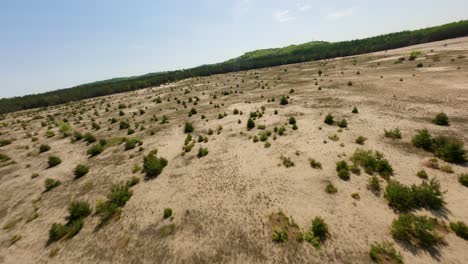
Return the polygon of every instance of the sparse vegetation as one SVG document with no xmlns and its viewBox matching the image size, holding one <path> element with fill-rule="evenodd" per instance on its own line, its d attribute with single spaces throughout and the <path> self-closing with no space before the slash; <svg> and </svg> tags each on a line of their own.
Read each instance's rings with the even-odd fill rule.
<svg viewBox="0 0 468 264">
<path fill-rule="evenodd" d="M 45 191 L 47 192 L 57 187 L 61 184 L 61 181 L 50 178 L 47 178 L 45 181 Z"/>
<path fill-rule="evenodd" d="M 85 165 L 81 164 L 78 164 L 74 170 L 74 174 L 76 179 L 80 178 L 86 175 L 89 171 L 89 167 Z"/>
<path fill-rule="evenodd" d="M 156 155 L 151 153 L 150 154 L 144 157 L 143 171 L 145 172 L 147 177 L 150 178 L 154 178 L 160 175 L 165 167 L 167 166 L 168 162 L 167 160 L 161 157 L 161 158 L 156 157 Z"/>
<path fill-rule="evenodd" d="M 432 178 L 429 182 L 425 181 L 419 185 L 406 186 L 396 181 L 390 181 L 387 186 L 384 196 L 389 203 L 389 206 L 401 212 L 406 212 L 413 209 L 424 208 L 435 210 L 441 209 L 445 203 L 442 191 L 440 189 L 440 185 L 438 181 Z"/>
<path fill-rule="evenodd" d="M 442 136 L 432 137 L 426 128 L 422 130 L 419 130 L 417 134 L 413 136 L 412 141 L 413 145 L 424 150 L 432 152 L 436 156 L 447 162 L 461 164 L 467 162 L 467 151 L 463 149 L 463 143 L 459 140 L 455 138 L 446 136 Z"/>
<path fill-rule="evenodd" d="M 393 139 L 400 139 L 402 138 L 400 130 L 397 128 L 390 130 L 384 130 L 385 137 Z"/>
<path fill-rule="evenodd" d="M 378 173 L 381 177 L 388 178 L 393 174 L 393 169 L 387 159 L 385 159 L 383 154 L 377 151 L 373 152 L 370 150 L 357 149 L 351 158 L 352 162 L 361 166 L 364 168 L 365 172 L 371 175 L 374 173 Z"/>
<path fill-rule="evenodd" d="M 433 248 L 443 243 L 443 237 L 437 230 L 441 228 L 441 224 L 434 218 L 430 218 L 425 216 L 418 216 L 411 214 L 405 214 L 400 216 L 393 221 L 391 231 L 392 235 L 395 239 L 403 241 L 417 247 L 428 249 Z"/>
<path fill-rule="evenodd" d="M 448 117 L 445 113 L 441 112 L 436 115 L 436 117 L 431 121 L 435 124 L 441 126 L 449 126 L 449 121 Z"/>
<path fill-rule="evenodd" d="M 456 222 L 452 222 L 450 223 L 450 227 L 455 234 L 459 237 L 465 240 L 468 240 L 468 226 L 463 222 L 460 221 Z"/>
<path fill-rule="evenodd" d="M 61 159 L 58 157 L 54 156 L 50 156 L 48 160 L 48 164 L 49 168 L 51 168 L 57 166 L 62 163 Z"/>
<path fill-rule="evenodd" d="M 370 257 L 373 262 L 379 264 L 404 264 L 401 254 L 395 250 L 392 243 L 388 242 L 384 242 L 382 243 L 373 243 L 371 246 L 369 254 Z"/>
</svg>

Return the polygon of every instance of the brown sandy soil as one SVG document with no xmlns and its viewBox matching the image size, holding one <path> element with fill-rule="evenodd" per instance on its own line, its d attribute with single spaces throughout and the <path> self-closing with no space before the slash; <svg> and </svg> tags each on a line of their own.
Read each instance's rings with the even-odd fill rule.
<svg viewBox="0 0 468 264">
<path fill-rule="evenodd" d="M 52 107 L 8 114 L 1 121 L 0 138 L 15 139 L 11 144 L 0 148 L 0 152 L 12 159 L 0 165 L 0 263 L 370 263 L 369 248 L 373 242 L 392 241 L 406 263 L 468 263 L 468 242 L 450 232 L 445 235 L 446 245 L 433 252 L 411 249 L 393 239 L 390 232 L 391 224 L 398 215 L 388 205 L 383 195 L 376 196 L 366 188 L 369 177 L 364 171 L 360 176 L 352 174 L 350 181 L 340 181 L 335 170 L 335 163 L 342 159 L 348 160 L 357 148 L 377 150 L 383 153 L 395 170 L 393 178 L 405 184 L 422 183 L 416 174 L 421 168 L 440 181 L 447 205 L 444 213 L 421 210 L 414 213 L 430 215 L 444 221 L 468 221 L 468 189 L 457 182 L 457 174 L 468 173 L 466 166 L 452 164 L 453 174 L 423 167 L 423 163 L 433 155 L 411 146 L 411 138 L 418 129 L 426 128 L 434 134 L 452 134 L 468 145 L 468 38 L 461 38 L 384 52 L 191 79 L 163 86 Z M 81 232 L 70 240 L 65 239 L 47 246 L 49 230 L 53 222 L 66 223 L 68 203 L 75 200 L 86 200 L 94 207 L 97 201 L 105 199 L 112 184 L 128 180 L 133 176 L 141 178 L 141 182 L 132 188 L 133 194 L 119 217 L 98 230 L 99 217 L 93 214 L 86 218 Z M 308 229 L 314 217 L 321 216 L 329 226 L 331 237 L 318 250 L 306 242 L 279 244 L 273 242 L 269 216 L 280 210 L 292 217 L 302 230 Z M 69 137 L 64 139 L 52 121 L 42 128 L 41 122 L 47 122 L 48 116 L 57 122 L 67 118 L 74 130 L 93 133 L 98 139 L 139 136 L 143 142 L 142 149 L 124 150 L 123 144 L 110 147 L 93 159 L 85 155 L 89 146 L 83 141 L 72 143 Z M 247 132 L 246 123 L 250 112 L 260 110 L 265 107 L 264 116 L 256 120 L 256 125 L 265 125 L 267 130 L 286 125 L 285 136 L 269 137 L 271 148 L 264 148 L 264 142 L 253 143 L 252 137 L 262 132 L 257 128 Z M 157 178 L 145 181 L 143 172 L 132 172 L 135 165 L 143 166 L 143 156 L 156 148 L 169 164 Z M 209 137 L 207 143 L 196 143 L 191 151 L 182 156 L 185 135 L 182 127 L 189 120 L 195 127 L 194 140 L 200 135 Z M 324 116 L 330 112 L 338 119 L 347 118 L 350 128 L 339 131 L 339 127 L 323 124 Z M 130 122 L 132 128 L 139 124 L 134 135 L 127 136 L 127 130 L 119 130 L 119 123 L 109 124 L 112 117 Z M 433 125 L 430 120 L 439 112 L 446 112 L 452 125 L 445 127 Z M 73 169 L 80 163 L 90 165 L 90 173 L 74 181 Z M 400 141 L 384 138 L 384 129 L 400 128 L 403 137 Z M 394 64 L 400 56 L 408 56 L 413 49 L 423 52 L 417 60 Z M 59 179 L 63 184 L 48 192 L 44 192 L 45 178 Z M 50 155 L 60 156 L 63 163 L 47 170 L 47 160 Z M 296 164 L 293 168 L 281 166 L 281 156 L 288 157 Z M 337 194 L 327 194 L 324 189 L 329 181 L 338 188 Z M 322 163 L 322 170 L 310 168 L 308 158 L 313 158 Z M 173 208 L 173 219 L 162 220 L 163 210 L 168 207 Z M 208 147 L 209 155 L 197 159 L 198 146 Z M 299 129 L 293 131 L 287 121 L 292 116 L 296 118 Z M 38 154 L 40 144 L 50 144 L 50 152 Z M 278 103 L 283 95 L 290 96 L 289 105 L 283 106 Z M 118 103 L 126 103 L 125 116 L 119 116 Z M 360 134 L 368 139 L 362 147 L 355 140 Z M 56 135 L 50 139 L 45 136 L 49 124 Z M 102 126 L 99 131 L 92 130 L 92 120 Z M 193 106 L 199 113 L 188 118 L 188 112 Z M 188 101 L 188 97 L 201 99 L 195 105 Z M 161 124 L 162 115 L 169 117 L 169 123 Z M 244 115 L 233 115 L 234 108 L 242 111 Z M 350 113 L 354 105 L 359 109 L 359 114 Z M 359 193 L 360 201 L 350 197 L 355 192 Z M 334 133 L 339 137 L 338 141 L 328 140 Z M 219 113 L 228 113 L 223 119 L 218 119 Z M 20 235 L 19 240 L 12 244 L 11 239 Z M 159 105 L 154 100 L 159 97 L 163 100 Z M 324 72 L 320 78 L 317 73 L 320 68 Z M 220 125 L 223 129 L 219 135 L 216 131 Z M 209 128 L 214 130 L 214 135 L 208 135 Z M 177 101 L 186 101 L 187 108 Z M 425 67 L 415 67 L 420 61 Z M 38 217 L 28 220 L 36 212 Z M 159 121 L 150 121 L 154 115 Z M 381 178 L 384 189 L 387 183 Z"/>
</svg>

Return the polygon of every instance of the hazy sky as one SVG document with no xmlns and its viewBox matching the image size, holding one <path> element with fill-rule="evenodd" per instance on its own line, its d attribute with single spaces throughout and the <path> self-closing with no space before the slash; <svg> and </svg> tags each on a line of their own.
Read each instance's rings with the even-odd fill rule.
<svg viewBox="0 0 468 264">
<path fill-rule="evenodd" d="M 185 0 L 72 0 L 0 0 L 0 97 L 9 97 L 58 89 L 109 78 L 144 74 L 150 72 L 186 68 L 203 64 L 220 62 L 254 49 L 277 47 L 315 40 L 338 41 L 364 37 L 408 29 L 414 29 L 456 21 L 468 18 L 468 0 L 445 0 L 441 1 L 421 0 L 392 1 L 374 0 L 330 0 L 326 1 L 302 0 Z"/>
</svg>

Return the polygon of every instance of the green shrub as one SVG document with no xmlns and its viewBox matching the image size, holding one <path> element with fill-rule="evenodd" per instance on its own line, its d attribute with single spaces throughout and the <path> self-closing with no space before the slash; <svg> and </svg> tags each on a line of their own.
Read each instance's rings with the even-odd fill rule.
<svg viewBox="0 0 468 264">
<path fill-rule="evenodd" d="M 135 138 L 131 138 L 126 141 L 125 150 L 129 150 L 134 149 L 137 145 L 141 145 L 143 143 L 140 138 L 134 137 Z"/>
<path fill-rule="evenodd" d="M 130 189 L 130 187 L 126 184 L 116 184 L 111 187 L 111 191 L 109 195 L 108 193 L 107 199 L 108 197 L 108 202 L 114 204 L 119 207 L 123 207 L 133 194 L 133 193 Z"/>
<path fill-rule="evenodd" d="M 324 120 L 324 124 L 325 123 L 329 125 L 332 125 L 334 122 L 334 118 L 331 114 L 327 114 L 327 115 Z"/>
<path fill-rule="evenodd" d="M 443 237 L 439 234 L 437 230 L 440 225 L 437 220 L 437 219 L 424 216 L 418 216 L 411 214 L 404 214 L 406 215 L 401 215 L 393 221 L 391 231 L 392 235 L 395 239 L 400 240 L 415 246 L 421 247 L 425 249 L 429 249 L 439 245 L 443 243 Z"/>
<path fill-rule="evenodd" d="M 282 96 L 280 100 L 280 104 L 283 105 L 287 105 L 289 103 L 286 97 L 284 96 Z"/>
<path fill-rule="evenodd" d="M 189 134 L 187 133 L 192 133 L 194 131 L 194 127 L 193 126 L 190 122 L 186 122 L 184 128 L 184 133 Z"/>
<path fill-rule="evenodd" d="M 320 240 L 322 242 L 326 240 L 330 235 L 328 226 L 325 222 L 323 218 L 319 217 L 315 217 L 312 222 L 312 226 L 311 230 L 314 236 Z"/>
<path fill-rule="evenodd" d="M 450 228 L 454 231 L 457 236 L 464 239 L 464 240 L 468 240 L 468 226 L 463 222 L 459 221 L 457 222 L 451 222 L 450 224 Z"/>
<path fill-rule="evenodd" d="M 347 119 L 342 119 L 342 120 L 337 122 L 337 126 L 341 128 L 346 128 L 348 125 L 347 121 L 345 120 Z"/>
<path fill-rule="evenodd" d="M 120 130 L 128 129 L 130 128 L 130 124 L 126 121 L 120 121 L 119 126 Z"/>
<path fill-rule="evenodd" d="M 51 148 L 49 145 L 43 144 L 41 145 L 40 145 L 39 149 L 39 153 L 43 153 L 49 151 Z"/>
<path fill-rule="evenodd" d="M 161 157 L 161 158 L 156 157 L 155 155 L 150 153 L 148 156 L 144 157 L 143 171 L 145 172 L 147 177 L 150 178 L 154 178 L 161 174 L 165 166 L 166 167 L 168 163 L 168 161 L 167 160 Z"/>
<path fill-rule="evenodd" d="M 247 130 L 250 130 L 254 128 L 255 127 L 255 123 L 252 118 L 249 118 L 247 122 Z"/>
<path fill-rule="evenodd" d="M 66 228 L 67 230 L 66 239 L 70 239 L 75 236 L 80 232 L 84 225 L 83 219 L 81 218 L 68 223 L 67 222 Z"/>
<path fill-rule="evenodd" d="M 336 171 L 339 172 L 341 170 L 349 170 L 349 168 L 347 162 L 343 160 L 342 160 L 336 163 Z"/>
<path fill-rule="evenodd" d="M 47 192 L 57 187 L 61 184 L 61 181 L 50 178 L 47 178 L 45 181 L 45 191 Z"/>
<path fill-rule="evenodd" d="M 371 259 L 374 263 L 383 264 L 403 264 L 403 260 L 401 254 L 395 250 L 392 243 L 388 242 L 384 242 L 382 243 L 375 243 L 371 245 L 371 249 L 370 250 L 369 255 Z"/>
<path fill-rule="evenodd" d="M 358 136 L 355 141 L 357 144 L 362 145 L 363 145 L 366 140 L 367 140 L 366 138 L 362 136 Z"/>
<path fill-rule="evenodd" d="M 4 154 L 1 154 L 0 152 L 0 162 L 5 162 L 10 160 L 12 159 L 8 156 Z"/>
<path fill-rule="evenodd" d="M 295 166 L 294 162 L 288 157 L 281 157 L 283 165 L 287 168 Z"/>
<path fill-rule="evenodd" d="M 356 114 L 359 113 L 359 112 L 356 106 L 354 106 L 352 110 L 352 113 Z"/>
<path fill-rule="evenodd" d="M 331 183 L 328 183 L 325 189 L 325 191 L 329 194 L 333 194 L 337 192 L 338 191 L 336 187 Z"/>
<path fill-rule="evenodd" d="M 49 243 L 51 243 L 59 240 L 64 237 L 67 233 L 68 232 L 67 228 L 64 225 L 56 223 L 53 223 L 49 231 Z"/>
<path fill-rule="evenodd" d="M 89 167 L 85 165 L 81 164 L 80 164 L 78 165 L 77 165 L 74 171 L 75 178 L 77 179 L 82 177 L 86 175 L 89 171 Z"/>
<path fill-rule="evenodd" d="M 163 218 L 166 219 L 171 217 L 172 215 L 172 209 L 170 208 L 165 208 L 163 214 Z"/>
<path fill-rule="evenodd" d="M 80 219 L 82 219 L 90 215 L 92 211 L 91 207 L 90 207 L 89 203 L 88 203 L 84 201 L 74 201 L 69 205 L 68 209 L 69 213 L 68 220 L 71 222 Z"/>
<path fill-rule="evenodd" d="M 449 121 L 448 117 L 445 113 L 441 112 L 436 115 L 436 117 L 431 121 L 435 124 L 441 126 L 449 126 Z"/>
<path fill-rule="evenodd" d="M 126 184 L 128 187 L 132 187 L 139 183 L 140 182 L 140 178 L 139 178 L 135 176 L 133 177 L 129 180 L 126 183 Z"/>
<path fill-rule="evenodd" d="M 272 240 L 277 243 L 282 243 L 287 241 L 288 239 L 288 235 L 286 231 L 282 229 L 276 228 L 274 228 L 273 231 L 272 236 Z"/>
<path fill-rule="evenodd" d="M 388 201 L 391 207 L 401 212 L 405 212 L 413 209 L 424 208 L 438 210 L 442 208 L 445 204 L 443 194 L 440 190 L 440 185 L 438 181 L 432 178 L 429 182 L 424 182 L 419 185 L 406 186 L 396 181 L 390 181 L 386 189 L 384 196 Z"/>
<path fill-rule="evenodd" d="M 380 194 L 381 190 L 381 186 L 379 180 L 377 176 L 371 176 L 368 181 L 367 188 L 372 192 L 377 195 Z"/>
<path fill-rule="evenodd" d="M 49 168 L 50 168 L 54 167 L 58 165 L 62 162 L 60 158 L 55 156 L 50 156 L 48 160 L 48 162 Z"/>
<path fill-rule="evenodd" d="M 12 143 L 12 141 L 7 139 L 0 139 L 0 147 L 6 146 Z"/>
<path fill-rule="evenodd" d="M 416 176 L 422 179 L 428 179 L 428 175 L 426 171 L 422 170 L 421 170 L 419 171 L 418 171 L 416 175 L 418 175 Z"/>
<path fill-rule="evenodd" d="M 393 139 L 400 139 L 402 138 L 400 130 L 397 127 L 396 129 L 388 130 L 388 131 L 384 129 L 384 133 L 385 137 Z"/>
<path fill-rule="evenodd" d="M 458 179 L 459 183 L 466 187 L 468 187 L 468 174 L 460 174 L 458 177 Z"/>
<path fill-rule="evenodd" d="M 314 159 L 309 159 L 310 166 L 313 168 L 318 169 L 322 169 L 322 167 L 321 163 L 317 161 Z"/>
<path fill-rule="evenodd" d="M 427 151 L 432 151 L 433 147 L 433 142 L 432 137 L 429 133 L 427 129 L 422 129 L 424 130 L 419 130 L 415 136 L 413 136 L 412 141 L 413 145 L 419 148 L 422 148 Z"/>
<path fill-rule="evenodd" d="M 87 154 L 91 156 L 92 157 L 94 157 L 100 154 L 104 151 L 104 146 L 103 146 L 100 144 L 96 144 L 92 146 L 87 150 Z"/>
<path fill-rule="evenodd" d="M 296 124 L 296 119 L 294 117 L 290 117 L 288 121 L 290 125 L 292 125 Z"/>
<path fill-rule="evenodd" d="M 384 159 L 384 155 L 378 151 L 374 152 L 370 150 L 366 151 L 362 149 L 357 149 L 351 158 L 354 163 L 359 165 L 363 167 L 366 173 L 371 175 L 375 172 L 382 176 L 382 177 L 387 178 L 393 174 L 393 168 L 389 163 L 387 159 Z"/>
<path fill-rule="evenodd" d="M 205 148 L 200 147 L 198 152 L 197 157 L 200 158 L 205 156 L 208 155 L 208 150 L 209 149 Z"/>
<path fill-rule="evenodd" d="M 84 140 L 90 144 L 96 142 L 96 140 L 95 136 L 90 133 L 86 133 L 84 136 Z"/>
<path fill-rule="evenodd" d="M 350 180 L 350 172 L 348 170 L 342 169 L 338 171 L 338 177 L 343 180 L 346 181 Z"/>
</svg>

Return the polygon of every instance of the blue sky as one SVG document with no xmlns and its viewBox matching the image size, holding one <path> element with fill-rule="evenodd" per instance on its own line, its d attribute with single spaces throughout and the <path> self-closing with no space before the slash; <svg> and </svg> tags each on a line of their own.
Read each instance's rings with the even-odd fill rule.
<svg viewBox="0 0 468 264">
<path fill-rule="evenodd" d="M 251 50 L 283 46 L 315 40 L 335 41 L 359 38 L 408 29 L 414 29 L 456 21 L 468 18 L 468 0 L 425 1 L 419 0 L 404 1 L 356 0 L 330 0 L 326 1 L 300 0 L 207 0 L 191 1 L 173 0 L 169 1 L 143 0 L 0 0 L 0 97 L 10 97 L 65 88 L 88 82 L 116 77 L 137 75 L 153 72 L 185 68 L 210 63 L 220 62 Z"/>
</svg>

